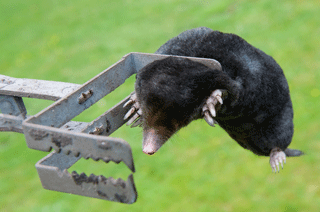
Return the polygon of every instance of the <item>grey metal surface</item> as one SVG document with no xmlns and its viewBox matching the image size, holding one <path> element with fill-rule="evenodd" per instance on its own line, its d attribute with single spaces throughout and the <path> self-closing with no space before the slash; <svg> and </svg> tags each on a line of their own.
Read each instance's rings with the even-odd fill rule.
<svg viewBox="0 0 320 212">
<path fill-rule="evenodd" d="M 0 109 L 3 114 L 6 114 L 16 116 L 20 116 L 21 118 L 25 118 L 27 112 L 22 99 L 23 98 L 15 96 L 1 95 L 0 93 Z"/>
<path fill-rule="evenodd" d="M 2 114 L 0 114 L 0 131 L 10 131 L 22 133 L 22 122 L 26 117 L 26 110 L 25 106 L 21 97 L 14 96 L 2 95 L 0 93 L 0 110 Z"/>
<path fill-rule="evenodd" d="M 127 142 L 121 139 L 108 137 L 128 120 L 122 120 L 130 107 L 123 107 L 129 96 L 90 123 L 70 121 L 76 116 L 124 83 L 126 79 L 154 61 L 170 57 L 181 57 L 177 56 L 137 53 L 130 53 L 113 65 L 83 85 L 38 80 L 20 79 L 0 75 L 0 107 L 2 114 L 0 114 L 0 131 L 8 131 L 23 132 L 29 148 L 45 151 L 55 150 L 36 164 L 37 171 L 44 188 L 59 191 L 108 200 L 129 203 L 136 202 L 137 194 L 134 184 L 132 174 L 128 177 L 127 181 L 100 176 L 80 174 L 74 172 L 70 174 L 67 169 L 81 158 L 90 158 L 107 162 L 112 161 L 116 163 L 124 162 L 132 172 L 135 172 L 131 148 Z M 26 111 L 21 97 L 27 97 L 54 100 L 58 100 L 34 116 L 26 117 Z M 221 70 L 221 66 L 217 61 L 210 59 L 183 57 L 201 63 L 209 67 Z"/>
<path fill-rule="evenodd" d="M 126 56 L 132 55 L 135 66 L 135 73 L 136 73 L 144 67 L 150 63 L 151 63 L 156 60 L 159 60 L 164 59 L 168 57 L 173 57 L 189 59 L 193 61 L 201 63 L 213 69 L 223 70 L 222 69 L 221 65 L 217 60 L 211 59 L 202 58 L 190 57 L 179 56 L 165 55 L 156 54 L 140 53 L 131 53 Z"/>
<path fill-rule="evenodd" d="M 62 151 L 62 153 L 67 154 L 71 154 L 75 156 L 79 155 L 84 158 L 92 158 L 93 160 L 97 160 L 101 159 L 106 162 L 111 161 L 118 163 L 122 161 L 134 172 L 134 167 L 131 149 L 130 145 L 125 141 L 121 139 L 104 136 L 93 135 L 89 134 L 70 131 L 63 130 L 56 128 L 51 127 L 32 124 L 24 124 L 23 129 L 25 136 L 29 148 L 36 149 L 43 151 L 50 151 L 52 148 L 58 152 Z"/>
<path fill-rule="evenodd" d="M 40 80 L 31 79 L 15 78 L 3 75 L 0 75 L 0 94 L 14 96 L 34 98 L 41 99 L 53 100 L 55 101 L 63 97 L 79 87 L 81 85 L 70 83 L 52 81 Z"/>
<path fill-rule="evenodd" d="M 27 120 L 26 122 L 29 123 L 39 124 L 54 127 L 59 127 L 65 124 L 73 118 L 78 115 L 86 109 L 108 94 L 119 86 L 124 83 L 124 81 L 134 73 L 133 65 L 131 62 L 131 57 L 129 56 L 121 60 L 86 83 L 77 89 L 47 108 L 36 115 Z M 86 93 L 90 91 L 91 90 L 91 95 L 83 102 L 79 103 L 79 98 Z"/>
<path fill-rule="evenodd" d="M 14 132 L 23 133 L 22 127 L 22 123 L 24 119 L 20 117 L 16 116 L 8 115 L 4 114 L 0 114 L 0 131 L 10 131 Z"/>
<path fill-rule="evenodd" d="M 97 198 L 130 204 L 135 202 L 137 198 L 137 194 L 133 179 L 133 174 L 129 175 L 128 179 L 125 181 L 120 178 L 119 179 L 107 178 L 101 175 L 97 176 L 92 173 L 89 177 L 84 173 L 79 174 L 74 171 L 70 174 L 67 169 L 80 159 L 80 157 L 76 157 L 60 153 L 52 152 L 36 164 L 36 167 L 43 186 L 46 189 L 69 193 Z"/>
<path fill-rule="evenodd" d="M 120 179 L 107 178 L 103 176 L 97 176 L 91 175 L 87 177 L 84 173 L 79 175 L 75 171 L 71 174 L 66 170 L 82 157 L 89 158 L 96 160 L 100 158 L 106 162 L 113 161 L 117 163 L 123 161 L 133 172 L 134 170 L 131 149 L 127 143 L 121 140 L 110 138 L 104 138 L 100 137 L 98 144 L 96 139 L 92 141 L 84 136 L 86 134 L 79 134 L 89 123 L 69 121 L 59 129 L 53 128 L 46 133 L 41 130 L 42 126 L 37 126 L 31 130 L 31 135 L 36 139 L 43 139 L 43 136 L 51 138 L 55 148 L 60 152 L 60 147 L 65 147 L 61 153 L 57 153 L 53 152 L 36 164 L 36 167 L 41 181 L 44 188 L 64 192 L 114 201 L 126 203 L 132 203 L 136 200 L 137 196 L 132 174 L 129 176 L 127 181 Z M 29 97 L 53 100 L 59 99 L 67 94 L 65 90 L 73 90 L 81 85 L 64 83 L 24 79 L 19 79 L 8 77 L 1 75 L 3 84 L 9 84 L 12 90 L 8 90 L 8 86 L 3 91 L 4 85 L 0 89 L 0 93 L 15 95 L 17 96 L 4 95 L 0 95 L 0 107 L 2 114 L 0 114 L 0 131 L 11 131 L 23 133 L 22 124 L 26 117 L 26 111 L 21 97 Z M 77 147 L 80 145 L 79 149 L 84 149 L 81 156 L 75 156 L 72 154 L 67 155 L 69 152 L 67 148 L 71 146 Z M 80 105 L 93 94 L 89 91 L 77 99 Z M 53 88 L 56 92 L 41 88 L 42 85 Z M 68 132 L 78 133 L 76 138 L 68 135 Z M 28 93 L 36 83 L 36 89 L 33 89 L 34 93 Z M 118 111 L 111 111 L 112 117 L 117 115 Z M 77 144 L 73 145 L 73 138 L 76 140 Z M 80 155 L 76 151 L 72 151 L 76 155 Z M 107 154 L 101 154 L 101 152 L 108 152 Z M 95 143 L 98 147 L 92 147 Z M 112 131 L 117 130 L 112 127 Z M 118 149 L 129 151 L 125 152 Z M 21 82 L 15 84 L 13 82 Z M 124 144 L 125 148 L 121 148 Z M 100 152 L 95 151 L 100 149 Z"/>
<path fill-rule="evenodd" d="M 126 109 L 123 109 L 123 106 L 128 99 L 129 99 L 130 95 L 109 110 L 90 123 L 84 128 L 83 132 L 91 134 L 101 135 L 105 135 L 107 136 L 111 134 L 124 124 L 127 121 L 123 119 L 123 118 L 126 112 Z"/>
</svg>

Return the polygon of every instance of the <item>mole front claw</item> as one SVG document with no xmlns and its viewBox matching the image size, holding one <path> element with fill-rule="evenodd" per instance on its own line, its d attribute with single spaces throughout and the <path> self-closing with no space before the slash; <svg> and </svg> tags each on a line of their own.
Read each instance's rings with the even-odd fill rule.
<svg viewBox="0 0 320 212">
<path fill-rule="evenodd" d="M 127 105 L 133 104 L 137 102 L 137 96 L 135 92 L 130 96 L 130 97 L 128 101 L 123 105 L 123 108 L 129 106 Z"/>
<path fill-rule="evenodd" d="M 204 118 L 209 125 L 214 127 L 214 123 L 218 123 L 214 120 L 214 117 L 216 117 L 217 110 L 216 106 L 219 104 L 222 105 L 223 103 L 222 96 L 224 91 L 219 89 L 216 90 L 215 89 L 207 100 L 202 109 L 203 114 Z"/>
<path fill-rule="evenodd" d="M 139 118 L 139 114 L 137 113 L 136 113 L 128 120 L 127 124 L 128 126 L 132 124 L 135 120 Z"/>
<path fill-rule="evenodd" d="M 126 106 L 131 105 L 131 107 L 129 111 L 128 111 L 124 117 L 124 120 L 126 120 L 129 118 L 127 125 L 133 125 L 130 127 L 134 127 L 139 126 L 140 122 L 141 124 L 141 119 L 140 119 L 142 112 L 141 107 L 140 109 L 139 101 L 138 103 L 136 93 L 133 93 L 130 98 L 123 106 L 124 107 L 128 107 Z M 139 124 L 136 123 L 138 122 Z"/>
<path fill-rule="evenodd" d="M 283 170 L 283 163 L 286 163 L 286 155 L 282 150 L 278 148 L 275 148 L 271 150 L 270 157 L 270 163 L 272 170 L 272 172 L 276 172 L 275 173 L 280 171 L 280 163 Z"/>
<path fill-rule="evenodd" d="M 204 111 L 204 118 L 205 120 L 210 126 L 215 127 L 214 123 L 215 123 L 214 119 L 211 117 L 208 111 Z"/>
</svg>

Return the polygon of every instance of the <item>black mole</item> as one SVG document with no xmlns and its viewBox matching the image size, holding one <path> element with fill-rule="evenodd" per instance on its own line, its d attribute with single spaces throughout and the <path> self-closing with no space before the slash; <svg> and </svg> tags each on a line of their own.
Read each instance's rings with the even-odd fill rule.
<svg viewBox="0 0 320 212">
<path fill-rule="evenodd" d="M 128 123 L 136 126 L 141 124 L 143 128 L 143 151 L 147 154 L 154 154 L 174 133 L 194 120 L 203 118 L 212 126 L 217 123 L 236 141 L 244 148 L 249 150 L 258 155 L 270 156 L 270 163 L 273 171 L 279 170 L 279 163 L 283 166 L 287 156 L 301 156 L 301 151 L 286 148 L 291 142 L 293 134 L 293 113 L 288 84 L 281 68 L 273 58 L 248 43 L 237 35 L 224 33 L 203 27 L 186 31 L 171 39 L 159 48 L 155 53 L 160 54 L 206 58 L 211 58 L 220 62 L 222 70 L 215 70 L 197 62 L 186 59 L 170 57 L 153 62 L 144 68 L 137 74 L 134 94 L 126 105 L 133 104 L 125 119 L 132 115 Z"/>
</svg>

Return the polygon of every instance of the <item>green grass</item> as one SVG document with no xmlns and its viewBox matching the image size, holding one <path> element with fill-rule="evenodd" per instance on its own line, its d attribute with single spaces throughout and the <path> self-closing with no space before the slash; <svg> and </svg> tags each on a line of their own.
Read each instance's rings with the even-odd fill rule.
<svg viewBox="0 0 320 212">
<path fill-rule="evenodd" d="M 79 83 L 84 83 L 120 59 L 129 52 L 153 52 L 167 40 L 185 30 L 201 26 L 237 34 L 275 58 L 284 70 L 289 83 L 295 114 L 295 133 L 291 147 L 304 150 L 307 154 L 299 158 L 288 158 L 285 168 L 280 174 L 272 174 L 268 158 L 255 156 L 251 152 L 244 150 L 223 131 L 219 127 L 211 128 L 203 121 L 196 121 L 178 133 L 153 156 L 145 156 L 141 150 L 142 129 L 121 128 L 112 136 L 124 138 L 132 147 L 136 170 L 134 177 L 139 196 L 136 204 L 128 205 L 56 192 L 42 189 L 34 164 L 48 153 L 28 149 L 23 134 L 1 132 L 0 137 L 0 211 L 178 211 L 320 211 L 320 116 L 318 111 L 320 104 L 320 5 L 318 0 L 303 1 L 293 0 L 232 1 L 228 0 L 204 1 L 179 1 L 138 1 L 126 0 L 110 1 L 82 0 L 76 1 L 2 0 L 0 10 L 0 74 L 21 78 L 29 78 Z M 91 121 L 101 114 L 133 90 L 134 77 L 109 97 L 105 98 L 74 120 Z M 108 176 L 125 178 L 130 173 L 124 164 L 117 165 L 81 159 L 72 169 Z M 24 99 L 29 114 L 33 115 L 53 102 Z"/>
</svg>

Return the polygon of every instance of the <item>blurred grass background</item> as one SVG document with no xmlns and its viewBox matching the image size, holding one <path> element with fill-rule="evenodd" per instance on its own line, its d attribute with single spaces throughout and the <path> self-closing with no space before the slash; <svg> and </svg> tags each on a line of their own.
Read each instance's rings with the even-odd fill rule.
<svg viewBox="0 0 320 212">
<path fill-rule="evenodd" d="M 288 158 L 284 169 L 278 174 L 272 174 L 268 158 L 256 156 L 252 153 L 243 149 L 218 127 L 212 129 L 203 120 L 195 121 L 176 135 L 153 156 L 145 156 L 141 150 L 142 129 L 134 129 L 124 126 L 112 135 L 126 140 L 132 147 L 136 170 L 134 177 L 138 193 L 138 201 L 132 205 L 128 205 L 51 191 L 43 189 L 34 166 L 36 162 L 49 153 L 28 149 L 23 134 L 0 132 L 0 211 L 257 211 L 320 211 L 320 116 L 318 111 L 320 96 L 320 4 L 318 0 L 301 1 L 297 0 L 265 0 L 257 1 L 243 0 L 239 1 L 223 0 L 208 1 L 198 0 L 135 1 L 131 0 L 105 1 L 89 0 L 67 1 L 28 0 L 0 0 L 0 73 L 17 78 L 29 78 L 70 82 L 82 84 L 113 64 L 130 52 L 142 52 L 151 53 L 169 39 L 188 29 L 204 26 L 217 30 L 238 34 L 252 44 L 274 57 L 284 70 L 290 86 L 295 115 L 295 133 L 291 147 L 303 150 L 307 154 L 299 158 Z M 119 165 L 82 159 L 68 170 L 101 175 L 126 178 L 130 172 L 123 163 Z M 103 99 L 74 120 L 80 121 L 91 121 L 129 94 L 133 90 L 134 76 L 109 97 Z M 52 103 L 51 101 L 24 99 L 29 114 L 33 115 Z"/>
</svg>

